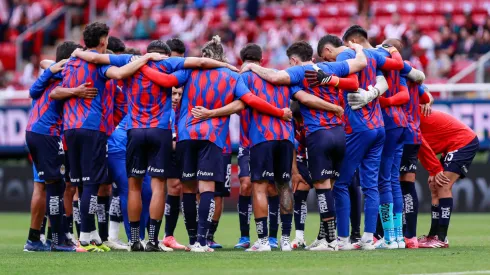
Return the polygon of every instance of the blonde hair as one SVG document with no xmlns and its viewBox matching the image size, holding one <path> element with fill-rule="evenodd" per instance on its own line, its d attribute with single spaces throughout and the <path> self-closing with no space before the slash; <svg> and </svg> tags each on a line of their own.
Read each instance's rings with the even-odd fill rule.
<svg viewBox="0 0 490 275">
<path fill-rule="evenodd" d="M 207 42 L 206 43 L 201 50 L 202 56 L 205 57 L 217 60 L 223 62 L 227 62 L 226 55 L 225 57 L 224 49 L 221 43 L 221 39 L 219 35 L 214 35 L 211 40 Z"/>
</svg>

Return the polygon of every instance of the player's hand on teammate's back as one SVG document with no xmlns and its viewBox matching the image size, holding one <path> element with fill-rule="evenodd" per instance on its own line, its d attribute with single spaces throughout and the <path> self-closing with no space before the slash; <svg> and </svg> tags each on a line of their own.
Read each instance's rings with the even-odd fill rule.
<svg viewBox="0 0 490 275">
<path fill-rule="evenodd" d="M 313 71 L 309 70 L 305 71 L 305 77 L 310 86 L 327 85 L 330 80 L 331 80 L 332 76 L 332 74 L 326 73 L 322 70 L 321 69 Z"/>
<path fill-rule="evenodd" d="M 228 63 L 227 68 L 235 72 L 240 72 L 240 70 L 236 67 L 230 64 L 229 65 Z"/>
<path fill-rule="evenodd" d="M 422 104 L 420 105 L 421 109 L 421 112 L 424 117 L 426 117 L 430 115 L 431 113 L 431 107 L 430 103 L 426 103 L 428 104 Z"/>
<path fill-rule="evenodd" d="M 292 179 L 292 192 L 295 193 L 300 184 L 303 184 L 308 185 L 307 183 L 301 175 L 302 174 L 297 173 L 293 173 L 292 176 L 291 181 Z"/>
<path fill-rule="evenodd" d="M 75 94 L 76 96 L 81 98 L 92 99 L 96 97 L 98 92 L 97 88 L 93 87 L 89 87 L 93 84 L 89 82 L 87 83 L 81 84 L 81 85 L 77 87 Z"/>
<path fill-rule="evenodd" d="M 148 53 L 144 55 L 147 56 L 150 60 L 155 61 L 159 61 L 167 59 L 168 57 L 169 56 L 158 53 L 154 52 L 152 53 Z"/>
<path fill-rule="evenodd" d="M 352 110 L 356 110 L 360 109 L 367 104 L 377 97 L 379 94 L 376 88 L 369 86 L 367 91 L 361 88 L 360 87 L 356 93 L 349 93 L 348 96 L 348 103 L 351 107 Z"/>
<path fill-rule="evenodd" d="M 342 118 L 344 113 L 344 109 L 340 106 L 336 106 L 338 107 L 335 109 L 337 109 L 334 113 L 337 117 Z"/>
<path fill-rule="evenodd" d="M 284 111 L 284 115 L 283 115 L 282 119 L 286 121 L 291 121 L 292 119 L 292 111 L 288 108 L 283 108 L 282 110 Z"/>
<path fill-rule="evenodd" d="M 191 111 L 192 114 L 195 118 L 200 119 L 202 120 L 207 119 L 212 117 L 213 111 L 201 106 L 195 106 Z"/>
<path fill-rule="evenodd" d="M 72 52 L 71 56 L 73 57 L 77 57 L 77 53 L 81 52 L 84 50 L 81 48 L 77 48 Z"/>
<path fill-rule="evenodd" d="M 363 47 L 359 44 L 355 43 L 351 41 L 348 42 L 348 47 L 356 51 L 359 51 L 363 49 Z"/>
<path fill-rule="evenodd" d="M 441 187 L 450 183 L 450 180 L 442 171 L 437 174 L 436 175 L 434 178 L 436 184 Z"/>
<path fill-rule="evenodd" d="M 243 72 L 249 71 L 251 70 L 251 66 L 254 64 L 251 63 L 247 63 L 247 64 L 241 67 L 240 73 L 245 73 Z"/>
<path fill-rule="evenodd" d="M 62 59 L 64 60 L 61 60 L 53 65 L 49 68 L 52 73 L 57 73 L 63 70 L 65 64 L 68 60 L 66 59 Z"/>
</svg>

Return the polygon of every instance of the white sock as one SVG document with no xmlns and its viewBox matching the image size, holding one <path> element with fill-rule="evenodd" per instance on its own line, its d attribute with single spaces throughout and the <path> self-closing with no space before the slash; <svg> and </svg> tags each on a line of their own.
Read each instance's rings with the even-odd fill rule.
<svg viewBox="0 0 490 275">
<path fill-rule="evenodd" d="M 349 240 L 349 237 L 342 237 L 338 236 L 338 240 L 341 242 L 349 242 L 350 238 Z"/>
<path fill-rule="evenodd" d="M 120 227 L 120 223 L 118 222 L 110 221 L 109 224 L 109 240 L 117 240 L 119 236 Z"/>
<path fill-rule="evenodd" d="M 79 242 L 90 243 L 91 239 L 91 233 L 82 232 L 81 231 L 79 239 L 81 241 Z"/>
<path fill-rule="evenodd" d="M 95 230 L 89 233 L 90 234 L 89 241 L 94 240 L 97 245 L 102 244 L 102 242 L 97 230 Z"/>
<path fill-rule="evenodd" d="M 373 233 L 364 232 L 361 239 L 362 242 L 367 242 L 371 241 L 372 243 L 373 239 Z"/>
<path fill-rule="evenodd" d="M 296 230 L 295 233 L 296 238 L 303 240 L 304 240 L 304 231 L 300 230 Z"/>
</svg>

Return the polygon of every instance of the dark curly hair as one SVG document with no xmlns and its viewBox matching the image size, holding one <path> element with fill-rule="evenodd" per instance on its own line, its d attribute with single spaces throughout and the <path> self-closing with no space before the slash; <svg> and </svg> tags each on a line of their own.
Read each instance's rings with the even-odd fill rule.
<svg viewBox="0 0 490 275">
<path fill-rule="evenodd" d="M 83 32 L 83 39 L 85 44 L 87 48 L 93 48 L 97 47 L 100 43 L 100 39 L 108 36 L 109 31 L 109 27 L 106 24 L 98 22 L 94 22 L 86 26 Z"/>
<path fill-rule="evenodd" d="M 311 45 L 308 42 L 304 41 L 297 41 L 299 42 L 294 42 L 286 51 L 288 58 L 291 58 L 293 55 L 299 57 L 302 62 L 311 61 L 313 57 L 313 49 Z"/>
<path fill-rule="evenodd" d="M 65 41 L 57 46 L 56 51 L 56 62 L 58 62 L 64 59 L 66 59 L 70 58 L 71 55 L 75 49 L 79 48 L 83 48 L 81 45 L 76 43 L 72 41 Z"/>
<path fill-rule="evenodd" d="M 178 38 L 171 38 L 166 41 L 166 44 L 170 47 L 171 51 L 176 52 L 181 55 L 184 55 L 186 51 L 186 48 L 184 42 Z"/>
<path fill-rule="evenodd" d="M 124 52 L 126 47 L 125 46 L 124 42 L 120 39 L 116 37 L 110 36 L 109 36 L 107 49 L 108 49 L 114 52 L 115 53 L 120 53 Z"/>
<path fill-rule="evenodd" d="M 160 40 L 152 40 L 147 47 L 147 52 L 150 53 L 154 52 L 167 55 L 168 56 L 170 56 L 171 52 L 171 50 L 167 44 L 164 41 Z"/>
<path fill-rule="evenodd" d="M 251 61 L 256 61 L 260 62 L 262 58 L 262 50 L 259 45 L 253 43 L 249 43 L 245 47 L 241 49 L 240 53 L 240 57 L 242 60 L 242 62 Z"/>
</svg>

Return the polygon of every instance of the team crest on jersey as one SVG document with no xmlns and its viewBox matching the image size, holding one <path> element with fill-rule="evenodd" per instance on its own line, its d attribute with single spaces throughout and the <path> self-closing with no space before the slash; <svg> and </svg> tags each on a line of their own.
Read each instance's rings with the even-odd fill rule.
<svg viewBox="0 0 490 275">
<path fill-rule="evenodd" d="M 60 173 L 63 175 L 65 175 L 66 170 L 65 172 L 65 166 L 62 164 L 60 167 Z"/>
</svg>

